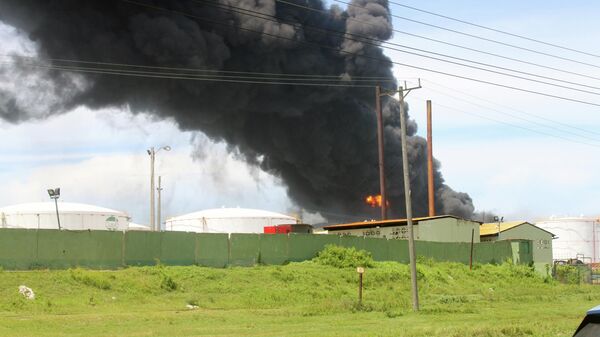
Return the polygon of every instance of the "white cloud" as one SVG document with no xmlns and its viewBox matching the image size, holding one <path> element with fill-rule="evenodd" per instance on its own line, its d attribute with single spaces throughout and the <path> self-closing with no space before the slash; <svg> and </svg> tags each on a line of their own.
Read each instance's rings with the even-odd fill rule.
<svg viewBox="0 0 600 337">
<path fill-rule="evenodd" d="M 156 121 L 145 115 L 133 116 L 125 112 L 111 111 L 91 111 L 87 109 L 78 109 L 70 113 L 45 120 L 14 125 L 4 124 L 0 131 L 0 139 L 9 140 L 0 143 L 0 179 L 3 185 L 3 192 L 0 196 L 0 205 L 47 200 L 46 189 L 59 186 L 62 190 L 62 200 L 89 203 L 125 211 L 133 216 L 134 221 L 144 223 L 148 220 L 149 188 L 149 159 L 145 150 L 152 146 L 170 145 L 174 150 L 158 153 L 156 163 L 156 175 L 163 175 L 163 216 L 177 215 L 205 208 L 227 206 L 253 207 L 285 212 L 291 205 L 284 188 L 276 178 L 248 166 L 228 153 L 224 144 L 217 144 L 198 133 L 195 138 L 204 139 L 205 155 L 196 161 L 192 157 L 191 133 L 180 131 L 172 121 Z"/>
</svg>

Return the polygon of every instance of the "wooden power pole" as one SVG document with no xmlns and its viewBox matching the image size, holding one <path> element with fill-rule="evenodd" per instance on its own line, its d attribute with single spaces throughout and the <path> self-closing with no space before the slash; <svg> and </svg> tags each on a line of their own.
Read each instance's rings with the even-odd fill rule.
<svg viewBox="0 0 600 337">
<path fill-rule="evenodd" d="M 375 94 L 376 102 L 377 130 L 378 143 L 379 165 L 380 186 L 381 204 L 381 220 L 387 220 L 387 205 L 386 192 L 384 158 L 384 132 L 382 112 L 381 101 L 381 90 L 380 86 L 376 86 L 376 90 Z"/>
<path fill-rule="evenodd" d="M 433 165 L 432 137 L 432 107 L 431 100 L 427 100 L 427 146 L 428 180 L 428 204 L 429 216 L 435 216 L 435 201 L 434 188 Z"/>
</svg>

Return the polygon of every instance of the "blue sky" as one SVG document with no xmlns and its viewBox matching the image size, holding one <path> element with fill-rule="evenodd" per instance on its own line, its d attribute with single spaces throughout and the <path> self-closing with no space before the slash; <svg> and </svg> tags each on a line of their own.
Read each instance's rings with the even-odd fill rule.
<svg viewBox="0 0 600 337">
<path fill-rule="evenodd" d="M 148 159 L 145 151 L 149 146 L 172 145 L 173 151 L 159 153 L 156 170 L 165 178 L 164 215 L 176 215 L 210 207 L 233 206 L 262 208 L 289 213 L 297 211 L 276 178 L 249 168 L 226 151 L 224 144 L 214 144 L 200 134 L 179 131 L 173 121 L 157 121 L 143 115 L 134 116 L 125 111 L 92 111 L 80 108 L 65 115 L 43 120 L 13 125 L 0 121 L 0 138 L 11 140 L 0 142 L 0 179 L 4 191 L 0 196 L 0 206 L 22 202 L 46 200 L 45 188 L 62 186 L 65 201 L 84 202 L 127 211 L 136 222 L 145 223 L 147 219 Z M 409 94 L 410 115 L 420 124 L 419 134 L 425 136 L 425 99 L 432 99 L 434 108 L 434 156 L 441 161 L 444 178 L 454 189 L 471 194 L 478 210 L 493 211 L 509 219 L 524 218 L 532 220 L 553 215 L 599 215 L 597 203 L 600 198 L 600 184 L 595 173 L 600 171 L 600 133 L 600 108 L 520 93 L 398 66 L 393 69 L 398 79 L 412 82 L 421 77 L 424 88 Z M 402 3 L 538 39 L 600 54 L 600 45 L 594 43 L 600 30 L 600 21 L 596 19 L 600 4 L 592 1 L 406 1 Z M 475 40 L 400 20 L 394 19 L 394 28 L 513 57 L 600 77 L 600 69 L 566 62 Z M 600 97 L 520 81 L 391 51 L 385 51 L 395 61 L 515 85 L 547 93 L 600 102 Z M 410 37 L 396 33 L 393 42 L 461 57 L 599 86 L 600 82 L 526 66 Z M 600 60 L 500 35 L 392 5 L 392 13 L 471 33 L 597 64 Z M 32 46 L 28 41 L 18 38 L 10 27 L 0 26 L 0 39 L 8 50 L 32 50 Z M 206 151 L 204 160 L 192 160 L 192 137 Z M 590 147 L 576 142 L 594 143 Z M 571 125 L 570 129 L 554 122 Z M 555 136 L 570 138 L 573 142 Z"/>
</svg>

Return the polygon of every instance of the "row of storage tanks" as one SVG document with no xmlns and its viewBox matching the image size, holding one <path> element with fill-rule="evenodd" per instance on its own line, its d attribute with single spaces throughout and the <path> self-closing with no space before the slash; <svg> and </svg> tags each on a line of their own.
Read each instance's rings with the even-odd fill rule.
<svg viewBox="0 0 600 337">
<path fill-rule="evenodd" d="M 167 219 L 163 230 L 176 231 L 218 233 L 262 233 L 265 226 L 272 226 L 294 224 L 298 222 L 296 218 L 283 214 L 262 210 L 239 208 L 220 208 L 200 211 Z M 58 202 L 58 209 L 61 228 L 68 230 L 112 230 L 116 231 L 137 230 L 149 230 L 148 226 L 133 223 L 127 213 L 111 209 L 91 205 L 76 203 Z M 0 228 L 23 228 L 46 229 L 58 229 L 58 222 L 55 203 L 51 202 L 42 202 L 38 203 L 27 203 L 0 208 Z"/>
<path fill-rule="evenodd" d="M 263 233 L 265 227 L 270 226 L 297 224 L 299 219 L 283 214 L 261 210 L 238 208 L 220 208 L 206 210 L 166 219 L 164 230 L 175 231 L 219 233 Z M 547 220 L 539 221 L 535 223 L 538 227 L 554 234 L 557 238 L 553 242 L 553 259 L 570 259 L 575 258 L 592 260 L 589 262 L 600 262 L 600 238 L 598 234 L 600 219 L 580 217 L 562 218 L 554 217 Z M 124 212 L 90 205 L 75 203 L 59 202 L 58 206 L 62 228 L 69 230 L 113 230 L 117 231 L 136 230 L 150 230 L 147 226 L 140 225 L 130 222 L 130 217 Z M 21 204 L 0 208 L 0 228 L 24 228 L 57 229 L 57 222 L 55 204 L 51 202 Z"/>
</svg>

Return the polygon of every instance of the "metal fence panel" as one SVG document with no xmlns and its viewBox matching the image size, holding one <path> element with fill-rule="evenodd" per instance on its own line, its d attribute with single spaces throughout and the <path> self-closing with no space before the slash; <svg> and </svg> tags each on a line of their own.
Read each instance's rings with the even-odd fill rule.
<svg viewBox="0 0 600 337">
<path fill-rule="evenodd" d="M 124 250 L 124 261 L 126 265 L 133 266 L 154 265 L 161 259 L 161 233 L 157 232 L 135 231 L 128 231 L 130 232 L 125 232 L 123 240 Z"/>
<path fill-rule="evenodd" d="M 394 261 L 402 263 L 409 263 L 408 245 L 408 241 L 404 240 L 394 239 L 389 239 L 388 242 L 388 255 L 390 261 Z"/>
<path fill-rule="evenodd" d="M 196 240 L 195 251 L 195 261 L 197 265 L 212 267 L 226 267 L 229 263 L 229 235 L 220 233 L 199 233 L 194 235 Z"/>
<path fill-rule="evenodd" d="M 309 260 L 315 257 L 317 253 L 324 249 L 325 246 L 329 244 L 339 244 L 339 237 L 335 235 L 304 234 L 289 234 L 289 241 L 288 245 L 289 259 L 291 261 L 302 261 Z"/>
<path fill-rule="evenodd" d="M 196 263 L 195 252 L 196 239 L 194 233 L 179 232 L 175 231 L 171 231 L 169 232 L 164 232 L 160 233 L 161 240 L 160 249 L 160 262 L 169 265 L 192 265 Z"/>
<path fill-rule="evenodd" d="M 260 238 L 259 234 L 231 234 L 230 239 L 229 264 L 236 266 L 253 266 L 259 262 L 260 242 Z"/>
<path fill-rule="evenodd" d="M 35 268 L 37 263 L 37 243 L 38 235 L 36 230 L 18 229 L 0 229 L 0 266 L 6 269 L 19 270 Z"/>
<path fill-rule="evenodd" d="M 41 266 L 52 268 L 67 268 L 79 266 L 104 269 L 117 268 L 122 266 L 122 232 L 102 231 L 77 231 L 39 230 L 37 244 L 38 242 L 38 256 L 37 263 Z"/>
<path fill-rule="evenodd" d="M 389 243 L 387 239 L 379 238 L 364 238 L 363 245 L 364 249 L 371 253 L 374 260 L 379 261 L 389 261 L 390 259 L 389 251 L 388 247 Z"/>
<path fill-rule="evenodd" d="M 260 260 L 259 262 L 264 264 L 279 265 L 283 264 L 289 261 L 288 247 L 289 239 L 287 234 L 260 234 Z"/>
</svg>

